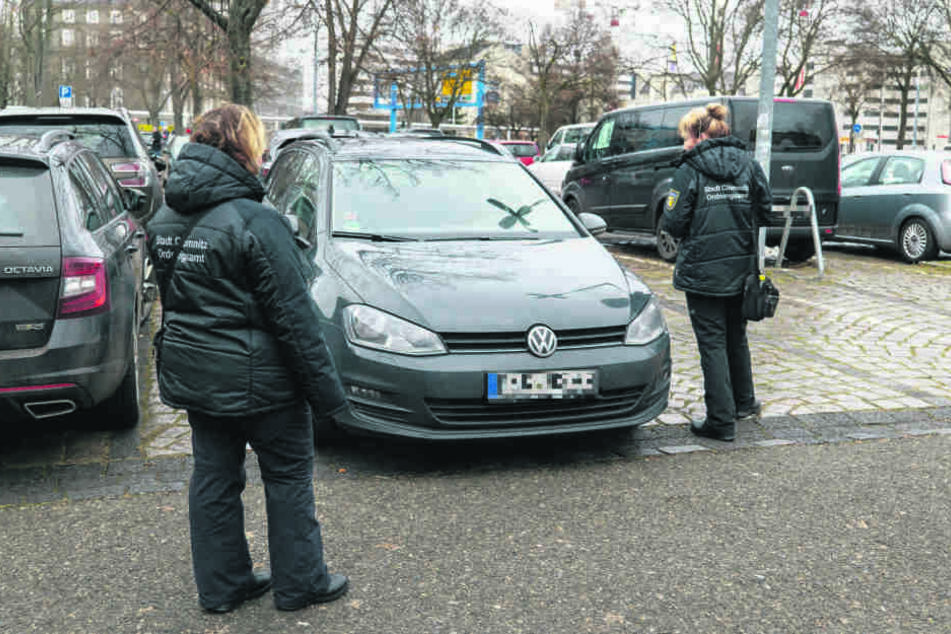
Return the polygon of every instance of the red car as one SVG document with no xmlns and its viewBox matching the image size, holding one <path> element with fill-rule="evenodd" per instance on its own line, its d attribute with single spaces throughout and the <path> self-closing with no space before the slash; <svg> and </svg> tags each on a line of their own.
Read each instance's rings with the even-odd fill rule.
<svg viewBox="0 0 951 634">
<path fill-rule="evenodd" d="M 531 141 L 517 140 L 501 140 L 497 142 L 507 147 L 507 149 L 525 165 L 530 165 L 539 157 L 539 150 L 537 144 Z"/>
</svg>

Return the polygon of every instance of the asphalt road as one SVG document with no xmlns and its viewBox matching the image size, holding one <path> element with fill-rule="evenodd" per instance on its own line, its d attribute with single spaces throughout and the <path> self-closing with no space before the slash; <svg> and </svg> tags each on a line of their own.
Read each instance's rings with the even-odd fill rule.
<svg viewBox="0 0 951 634">
<path fill-rule="evenodd" d="M 587 455 L 565 455 L 527 446 L 452 469 L 439 453 L 421 455 L 416 469 L 389 476 L 381 469 L 349 469 L 344 465 L 322 471 L 317 490 L 329 564 L 352 577 L 352 591 L 341 601 L 291 614 L 275 611 L 268 595 L 222 617 L 199 611 L 190 572 L 185 494 L 178 491 L 0 508 L 0 598 L 0 632 L 89 633 L 397 633 L 764 632 L 950 632 L 951 625 L 951 435 L 933 436 L 642 457 L 613 456 L 595 448 Z M 246 493 L 248 534 L 257 563 L 266 564 L 263 487 L 253 483 Z"/>
</svg>

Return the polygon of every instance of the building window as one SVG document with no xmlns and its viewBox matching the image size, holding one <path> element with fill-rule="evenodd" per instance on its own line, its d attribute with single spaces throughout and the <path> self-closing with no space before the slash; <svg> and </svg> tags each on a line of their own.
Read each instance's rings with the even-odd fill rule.
<svg viewBox="0 0 951 634">
<path fill-rule="evenodd" d="M 116 61 L 111 65 L 110 70 L 110 77 L 122 81 L 122 66 L 120 62 Z"/>
<path fill-rule="evenodd" d="M 62 14 L 62 19 L 63 23 L 70 24 L 75 23 L 76 17 L 76 13 L 74 9 L 63 9 Z"/>
<path fill-rule="evenodd" d="M 73 46 L 74 42 L 74 31 L 71 29 L 63 29 L 61 33 L 61 42 L 63 47 L 69 47 Z"/>
<path fill-rule="evenodd" d="M 61 66 L 61 73 L 64 78 L 72 78 L 75 73 L 75 64 L 74 60 L 63 58 Z"/>
<path fill-rule="evenodd" d="M 117 86 L 112 89 L 110 96 L 110 107 L 114 109 L 121 108 L 123 105 L 123 90 Z"/>
<path fill-rule="evenodd" d="M 99 24 L 99 11 L 95 9 L 91 9 L 86 11 L 86 22 L 90 24 Z"/>
<path fill-rule="evenodd" d="M 87 33 L 86 41 L 88 47 L 92 48 L 98 46 L 99 42 L 99 32 L 92 31 Z"/>
<path fill-rule="evenodd" d="M 123 19 L 121 11 L 116 9 L 110 10 L 110 24 L 114 24 L 117 25 L 122 24 Z"/>
<path fill-rule="evenodd" d="M 92 75 L 92 61 L 88 59 L 85 62 L 85 66 L 84 73 L 86 80 L 91 79 Z"/>
</svg>

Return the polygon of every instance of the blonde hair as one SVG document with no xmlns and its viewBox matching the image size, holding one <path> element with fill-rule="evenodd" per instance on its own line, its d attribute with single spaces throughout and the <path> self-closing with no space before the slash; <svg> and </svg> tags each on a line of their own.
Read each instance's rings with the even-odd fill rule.
<svg viewBox="0 0 951 634">
<path fill-rule="evenodd" d="M 246 106 L 234 104 L 227 104 L 208 111 L 198 117 L 193 126 L 190 141 L 215 147 L 231 157 L 251 173 L 256 175 L 259 169 L 261 158 L 266 145 L 264 127 L 260 119 Z"/>
<path fill-rule="evenodd" d="M 726 122 L 728 111 L 725 105 L 718 103 L 710 103 L 705 106 L 693 109 L 683 116 L 678 125 L 678 132 L 683 139 L 690 137 L 698 138 L 704 133 L 713 138 L 728 136 L 731 132 L 729 126 Z"/>
</svg>

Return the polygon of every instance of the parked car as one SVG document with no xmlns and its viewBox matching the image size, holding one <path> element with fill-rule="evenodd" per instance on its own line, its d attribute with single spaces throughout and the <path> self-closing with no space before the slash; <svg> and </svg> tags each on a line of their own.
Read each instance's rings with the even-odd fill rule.
<svg viewBox="0 0 951 634">
<path fill-rule="evenodd" d="M 137 129 L 126 111 L 103 108 L 38 108 L 10 107 L 0 111 L 0 134 L 31 135 L 38 137 L 49 130 L 67 130 L 75 135 L 77 141 L 97 153 L 110 170 L 120 186 L 141 192 L 145 200 L 144 205 L 135 214 L 144 225 L 162 204 L 164 197 L 159 171 L 167 169 L 167 163 L 160 157 L 152 158 Z"/>
<path fill-rule="evenodd" d="M 574 145 L 585 140 L 587 136 L 597 123 L 595 122 L 571 124 L 559 127 L 551 137 L 546 145 L 546 150 L 562 144 L 569 144 Z"/>
<path fill-rule="evenodd" d="M 436 136 L 446 136 L 442 129 L 430 127 L 415 126 L 397 130 L 391 134 L 398 135 Z"/>
<path fill-rule="evenodd" d="M 0 422 L 43 420 L 94 408 L 100 424 L 117 428 L 133 426 L 139 420 L 138 337 L 144 295 L 144 233 L 132 212 L 142 201 L 142 193 L 120 189 L 100 158 L 66 131 L 48 130 L 39 139 L 0 134 L 0 302 Z"/>
<path fill-rule="evenodd" d="M 263 179 L 267 178 L 270 168 L 277 156 L 284 147 L 298 140 L 309 138 L 320 138 L 328 136 L 328 130 L 305 128 L 290 128 L 280 130 L 276 132 L 271 136 L 268 146 L 265 150 L 259 175 Z"/>
<path fill-rule="evenodd" d="M 592 214 L 574 215 L 520 165 L 490 143 L 471 138 L 384 136 L 372 138 L 300 141 L 283 150 L 272 167 L 266 197 L 290 221 L 315 265 L 312 292 L 320 312 L 324 334 L 351 402 L 353 412 L 335 422 L 343 429 L 436 440 L 555 434 L 640 425 L 659 415 L 666 408 L 670 383 L 669 333 L 654 295 L 634 273 L 623 268 L 591 234 L 603 230 L 604 222 Z"/>
<path fill-rule="evenodd" d="M 891 151 L 882 153 L 857 155 L 844 162 L 841 175 L 842 193 L 834 235 L 836 239 L 879 245 L 894 249 L 907 262 L 912 263 L 935 258 L 940 251 L 951 251 L 951 152 L 937 151 Z"/>
<path fill-rule="evenodd" d="M 515 140 L 499 140 L 499 143 L 507 147 L 515 157 L 519 159 L 524 165 L 531 165 L 539 156 L 539 149 L 537 144 L 533 141 Z"/>
<path fill-rule="evenodd" d="M 692 109 L 714 101 L 728 106 L 730 131 L 754 151 L 759 101 L 754 97 L 720 96 L 622 109 L 605 114 L 580 147 L 575 163 L 566 175 L 562 195 L 568 205 L 577 212 L 593 212 L 603 216 L 611 231 L 656 236 L 658 254 L 666 261 L 676 260 L 678 242 L 661 229 L 660 220 L 683 144 L 678 132 L 678 121 Z M 839 148 L 834 107 L 831 102 L 817 99 L 778 99 L 774 100 L 770 168 L 770 181 L 774 205 L 789 205 L 792 192 L 801 186 L 809 186 L 814 196 L 820 236 L 832 236 L 839 201 Z M 785 254 L 786 259 L 795 262 L 806 261 L 816 253 L 809 219 L 802 214 L 794 218 Z M 767 230 L 767 245 L 779 244 L 786 218 L 775 213 Z"/>
<path fill-rule="evenodd" d="M 574 144 L 567 143 L 551 147 L 544 155 L 528 167 L 555 195 L 560 197 L 563 179 L 565 175 L 572 165 L 576 149 Z"/>
<path fill-rule="evenodd" d="M 285 122 L 281 125 L 281 129 L 304 128 L 308 129 L 327 130 L 332 133 L 335 131 L 357 131 L 362 130 L 362 125 L 356 117 L 344 115 L 312 114 L 295 117 Z"/>
</svg>

